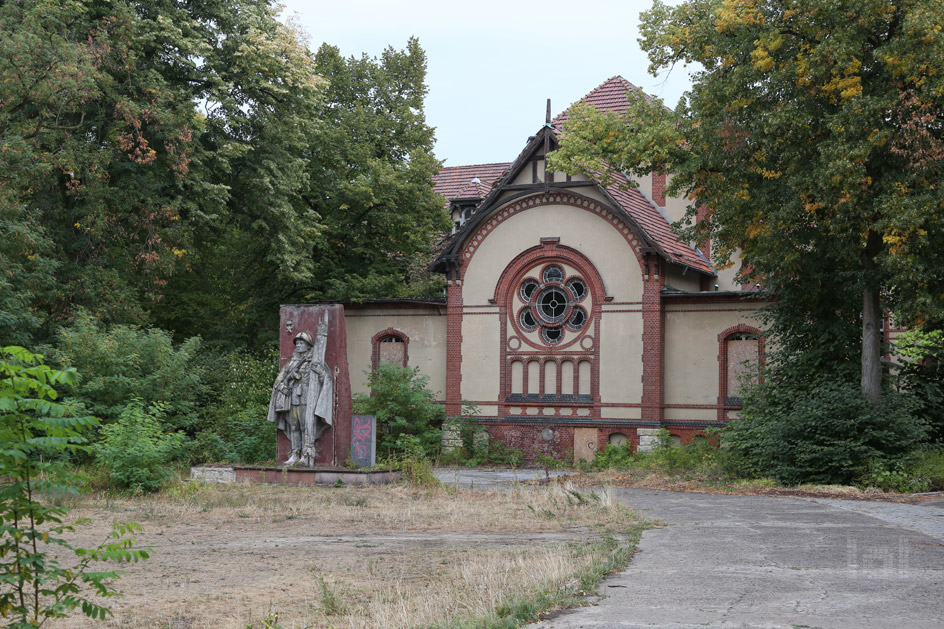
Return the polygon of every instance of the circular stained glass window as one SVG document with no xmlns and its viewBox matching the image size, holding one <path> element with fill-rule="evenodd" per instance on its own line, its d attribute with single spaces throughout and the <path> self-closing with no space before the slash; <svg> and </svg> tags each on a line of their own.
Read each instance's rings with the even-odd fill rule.
<svg viewBox="0 0 944 629">
<path fill-rule="evenodd" d="M 563 282 L 564 276 L 563 269 L 557 265 L 550 265 L 544 270 L 542 278 L 544 283 L 555 282 Z"/>
<path fill-rule="evenodd" d="M 577 331 L 583 328 L 587 320 L 587 314 L 584 308 L 580 306 L 575 306 L 571 314 L 566 323 L 566 327 L 571 330 Z"/>
<path fill-rule="evenodd" d="M 520 295 L 523 301 L 527 302 L 530 301 L 535 292 L 539 288 L 539 283 L 533 279 L 528 279 L 523 282 L 520 288 Z"/>
<path fill-rule="evenodd" d="M 562 343 L 568 330 L 577 333 L 586 327 L 589 317 L 587 308 L 576 304 L 585 300 L 589 291 L 586 283 L 581 277 L 575 276 L 567 277 L 562 265 L 552 264 L 545 267 L 540 275 L 540 282 L 532 277 L 523 280 L 519 288 L 518 295 L 525 305 L 518 313 L 518 324 L 526 331 L 534 331 L 540 328 L 541 339 L 547 344 L 556 345 Z"/>
<path fill-rule="evenodd" d="M 576 301 L 581 301 L 586 296 L 587 292 L 586 284 L 579 278 L 572 278 L 567 281 L 566 286 L 570 290 Z"/>
<path fill-rule="evenodd" d="M 544 289 L 540 294 L 537 300 L 538 310 L 539 316 L 544 323 L 560 323 L 564 318 L 572 299 L 569 299 L 569 295 L 565 294 L 565 289 L 561 287 L 550 287 Z"/>
<path fill-rule="evenodd" d="M 526 331 L 533 331 L 539 326 L 530 309 L 526 308 L 519 313 L 519 323 Z"/>
</svg>

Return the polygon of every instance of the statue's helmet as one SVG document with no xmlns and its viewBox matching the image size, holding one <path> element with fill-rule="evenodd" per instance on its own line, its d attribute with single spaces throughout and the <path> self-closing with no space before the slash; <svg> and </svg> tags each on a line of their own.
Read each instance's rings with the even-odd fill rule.
<svg viewBox="0 0 944 629">
<path fill-rule="evenodd" d="M 300 332 L 294 337 L 293 344 L 297 345 L 300 340 L 306 343 L 311 347 L 313 347 L 314 343 L 312 338 L 310 334 L 306 332 Z"/>
</svg>

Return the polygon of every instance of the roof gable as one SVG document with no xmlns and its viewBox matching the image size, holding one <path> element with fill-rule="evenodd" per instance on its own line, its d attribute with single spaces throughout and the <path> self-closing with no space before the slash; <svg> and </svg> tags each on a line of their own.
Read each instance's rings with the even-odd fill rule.
<svg viewBox="0 0 944 629">
<path fill-rule="evenodd" d="M 529 194 L 542 189 L 546 192 L 552 187 L 558 188 L 579 185 L 572 182 L 551 183 L 545 175 L 544 181 L 529 185 L 513 184 L 516 178 L 535 157 L 556 149 L 563 122 L 568 119 L 571 106 L 545 125 L 532 137 L 514 162 L 507 164 L 490 164 L 454 167 L 450 170 L 444 169 L 436 178 L 436 189 L 451 199 L 477 199 L 484 190 L 489 191 L 475 213 L 449 240 L 430 268 L 444 270 L 445 261 L 455 256 L 464 242 L 493 211 L 512 199 L 502 193 L 513 190 L 521 194 Z M 609 199 L 614 209 L 646 245 L 656 250 L 667 260 L 713 276 L 714 271 L 707 259 L 694 248 L 681 241 L 665 216 L 620 173 L 616 173 L 611 177 L 614 182 L 604 187 L 594 178 L 582 185 L 592 185 Z M 633 84 L 618 75 L 604 82 L 579 101 L 605 111 L 621 112 L 628 108 L 627 91 L 637 91 L 649 100 L 654 100 Z M 474 182 L 470 176 L 478 172 L 487 173 L 486 177 L 479 176 L 480 182 Z"/>
<path fill-rule="evenodd" d="M 570 119 L 570 113 L 575 104 L 584 104 L 592 106 L 602 112 L 613 112 L 620 113 L 626 110 L 628 106 L 627 92 L 635 92 L 644 97 L 647 101 L 651 102 L 656 99 L 622 77 L 617 75 L 608 79 L 555 117 L 551 122 L 555 129 L 560 130 L 566 120 Z"/>
</svg>

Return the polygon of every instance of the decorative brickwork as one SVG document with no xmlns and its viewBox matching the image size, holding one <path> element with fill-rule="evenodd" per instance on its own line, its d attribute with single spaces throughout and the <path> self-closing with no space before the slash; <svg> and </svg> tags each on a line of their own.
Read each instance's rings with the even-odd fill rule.
<svg viewBox="0 0 944 629">
<path fill-rule="evenodd" d="M 403 352 L 401 366 L 406 367 L 408 363 L 409 337 L 401 331 L 394 328 L 388 328 L 372 336 L 371 340 L 372 356 L 372 367 L 375 371 L 380 364 L 381 356 L 381 344 L 386 339 L 393 337 L 399 339 L 403 346 Z"/>
<path fill-rule="evenodd" d="M 624 218 L 592 199 L 569 191 L 555 191 L 545 196 L 543 193 L 532 194 L 514 201 L 494 212 L 492 216 L 483 222 L 462 249 L 461 258 L 467 263 L 472 258 L 481 242 L 499 225 L 512 216 L 522 211 L 548 205 L 563 205 L 579 208 L 596 214 L 614 226 L 623 236 L 630 245 L 641 267 L 642 259 L 640 252 L 640 238 Z"/>
</svg>

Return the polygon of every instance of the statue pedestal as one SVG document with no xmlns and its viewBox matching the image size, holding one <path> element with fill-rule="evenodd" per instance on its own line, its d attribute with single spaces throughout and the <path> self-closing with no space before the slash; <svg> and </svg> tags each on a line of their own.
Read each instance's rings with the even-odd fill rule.
<svg viewBox="0 0 944 629">
<path fill-rule="evenodd" d="M 323 434 L 317 442 L 316 466 L 342 466 L 350 456 L 352 409 L 350 379 L 346 350 L 347 346 L 343 306 L 333 303 L 332 305 L 283 305 L 280 309 L 280 370 L 292 355 L 295 336 L 301 332 L 306 332 L 316 339 L 321 318 L 326 313 L 327 332 L 324 362 L 334 373 L 334 408 L 333 423 Z M 289 438 L 279 429 L 278 434 L 276 461 L 280 466 L 288 460 L 291 448 Z"/>
</svg>

